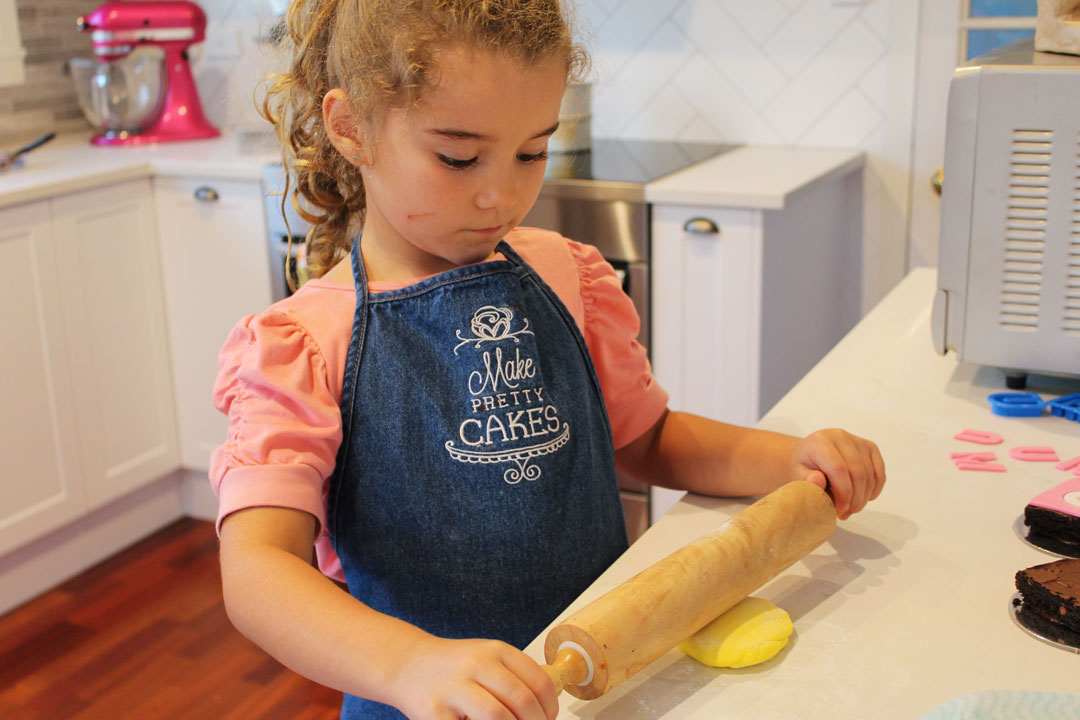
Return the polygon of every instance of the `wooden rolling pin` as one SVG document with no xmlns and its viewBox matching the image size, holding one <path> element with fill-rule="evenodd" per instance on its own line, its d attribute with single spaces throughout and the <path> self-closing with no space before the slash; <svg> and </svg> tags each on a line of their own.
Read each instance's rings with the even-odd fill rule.
<svg viewBox="0 0 1080 720">
<path fill-rule="evenodd" d="M 681 548 L 599 598 L 551 630 L 545 639 L 546 670 L 560 693 L 563 688 L 580 699 L 592 699 L 606 693 L 680 643 L 828 539 L 834 530 L 836 520 L 833 502 L 825 492 L 810 482 L 793 482 L 783 486 L 744 509 L 714 531 Z"/>
</svg>

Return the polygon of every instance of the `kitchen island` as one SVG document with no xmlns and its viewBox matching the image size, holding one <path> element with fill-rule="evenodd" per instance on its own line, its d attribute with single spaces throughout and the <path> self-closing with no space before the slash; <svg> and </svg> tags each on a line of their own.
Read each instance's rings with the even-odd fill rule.
<svg viewBox="0 0 1080 720">
<path fill-rule="evenodd" d="M 958 695 L 989 690 L 1080 691 L 1080 655 L 1033 638 L 1015 624 L 1009 611 L 1015 571 L 1057 558 L 1022 541 L 1015 528 L 1030 497 L 1071 477 L 1052 463 L 1015 461 L 1008 450 L 1021 446 L 1052 446 L 1062 460 L 1080 456 L 1080 424 L 1060 417 L 1009 418 L 992 415 L 985 396 L 1006 390 L 1000 370 L 957 363 L 955 355 L 937 356 L 931 344 L 930 311 L 937 278 L 932 268 L 914 270 L 758 423 L 759 428 L 801 435 L 826 427 L 841 427 L 877 442 L 885 459 L 888 479 L 883 494 L 859 514 L 839 523 L 832 539 L 755 592 L 790 612 L 796 631 L 787 647 L 768 663 L 737 670 L 706 668 L 675 649 L 605 696 L 589 702 L 562 694 L 560 718 L 646 719 L 913 718 Z M 752 501 L 686 496 L 565 611 L 563 618 L 683 545 L 711 531 Z M 953 464 L 950 452 L 992 451 L 1006 472 L 959 471 Z M 1080 390 L 1080 380 L 1031 376 L 1028 389 L 1047 399 Z M 1001 434 L 1001 445 L 975 445 L 952 437 L 966 428 Z M 543 634 L 525 652 L 543 662 Z"/>
</svg>

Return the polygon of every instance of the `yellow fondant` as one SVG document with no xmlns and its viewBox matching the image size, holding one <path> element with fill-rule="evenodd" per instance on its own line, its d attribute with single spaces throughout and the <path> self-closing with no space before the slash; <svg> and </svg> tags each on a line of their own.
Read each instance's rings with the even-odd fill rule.
<svg viewBox="0 0 1080 720">
<path fill-rule="evenodd" d="M 794 627 L 788 613 L 763 598 L 747 597 L 677 646 L 686 654 L 709 666 L 738 668 L 757 664 L 771 659 L 786 645 Z"/>
</svg>

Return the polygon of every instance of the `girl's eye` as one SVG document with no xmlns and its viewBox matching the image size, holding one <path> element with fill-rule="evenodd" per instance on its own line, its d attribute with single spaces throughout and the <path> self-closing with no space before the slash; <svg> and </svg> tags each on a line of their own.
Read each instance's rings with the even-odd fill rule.
<svg viewBox="0 0 1080 720">
<path fill-rule="evenodd" d="M 437 152 L 437 156 L 442 163 L 453 169 L 465 169 L 476 163 L 478 158 L 474 157 L 470 159 L 461 159 L 453 158 Z"/>
<path fill-rule="evenodd" d="M 548 154 L 546 150 L 535 154 L 520 154 L 517 156 L 519 161 L 526 164 L 536 162 L 547 160 Z"/>
</svg>

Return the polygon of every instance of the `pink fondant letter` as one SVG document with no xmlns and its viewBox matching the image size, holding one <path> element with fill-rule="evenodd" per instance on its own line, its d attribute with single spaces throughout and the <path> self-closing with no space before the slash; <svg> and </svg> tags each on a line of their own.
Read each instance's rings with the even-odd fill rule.
<svg viewBox="0 0 1080 720">
<path fill-rule="evenodd" d="M 1080 456 L 1078 456 L 1062 462 L 1055 466 L 1056 469 L 1065 471 L 1080 467 Z"/>
<path fill-rule="evenodd" d="M 979 444 L 990 445 L 1000 444 L 1003 440 L 1002 436 L 991 432 L 968 429 L 964 429 L 963 431 L 953 436 L 955 439 Z"/>
<path fill-rule="evenodd" d="M 960 470 L 996 472 L 1006 472 L 1005 466 L 993 463 L 976 461 L 965 461 L 961 460 L 956 462 L 956 467 Z"/>
<path fill-rule="evenodd" d="M 950 454 L 950 458 L 955 461 L 957 460 L 980 461 L 992 461 L 996 459 L 996 455 L 992 452 L 954 452 Z"/>
<path fill-rule="evenodd" d="M 1040 446 L 1019 446 L 1011 449 L 1009 453 L 1012 458 L 1023 461 L 1038 461 L 1057 462 L 1059 459 L 1056 453 L 1052 447 Z"/>
</svg>

